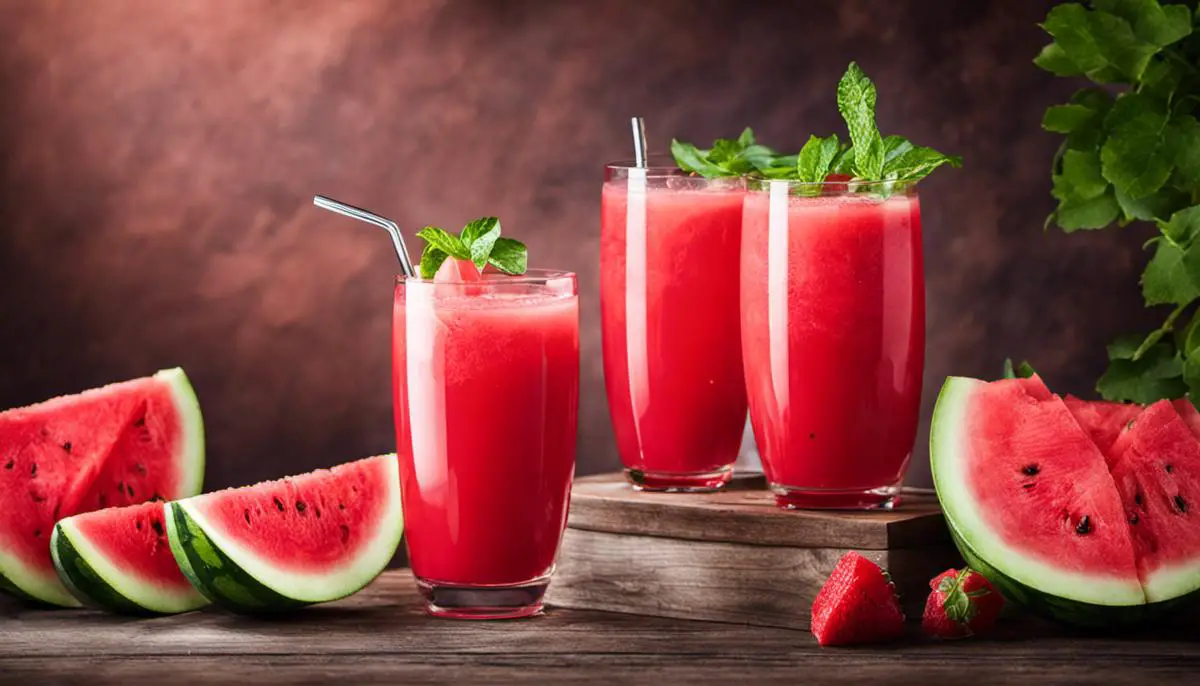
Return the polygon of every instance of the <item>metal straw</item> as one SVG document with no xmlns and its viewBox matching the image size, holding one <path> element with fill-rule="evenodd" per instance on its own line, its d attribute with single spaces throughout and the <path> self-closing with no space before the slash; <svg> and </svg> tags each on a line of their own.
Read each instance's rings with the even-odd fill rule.
<svg viewBox="0 0 1200 686">
<path fill-rule="evenodd" d="M 646 168 L 646 138 L 644 120 L 642 117 L 632 117 L 631 121 L 632 133 L 634 142 L 635 166 L 641 168 Z"/>
<path fill-rule="evenodd" d="M 397 257 L 404 275 L 411 278 L 416 276 L 416 272 L 409 256 L 398 224 L 391 220 L 371 212 L 321 195 L 315 195 L 312 202 L 318 207 L 377 226 L 388 232 L 391 237 Z"/>
</svg>

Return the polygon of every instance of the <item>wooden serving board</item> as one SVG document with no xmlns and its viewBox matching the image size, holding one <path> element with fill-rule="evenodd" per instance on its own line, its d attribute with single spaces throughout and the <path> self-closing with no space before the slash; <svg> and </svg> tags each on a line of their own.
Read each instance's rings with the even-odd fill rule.
<svg viewBox="0 0 1200 686">
<path fill-rule="evenodd" d="M 909 498 L 895 510 L 869 512 L 785 511 L 777 508 L 761 480 L 739 481 L 729 490 L 705 494 L 644 493 L 631 490 L 620 473 L 578 478 L 572 492 L 571 509 L 555 576 L 548 593 L 548 603 L 561 607 L 610 611 L 655 616 L 808 629 L 812 600 L 840 557 L 850 550 L 859 551 L 888 570 L 910 617 L 919 616 L 928 593 L 928 581 L 939 572 L 963 564 L 950 540 L 939 506 L 932 497 Z"/>
</svg>

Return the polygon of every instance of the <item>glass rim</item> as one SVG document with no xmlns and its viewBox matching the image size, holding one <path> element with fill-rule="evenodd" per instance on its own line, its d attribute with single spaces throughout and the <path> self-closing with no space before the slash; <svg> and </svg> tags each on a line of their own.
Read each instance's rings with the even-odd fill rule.
<svg viewBox="0 0 1200 686">
<path fill-rule="evenodd" d="M 915 188 L 920 180 L 894 180 L 860 181 L 853 180 L 841 181 L 803 181 L 795 179 L 775 179 L 763 177 L 747 176 L 744 177 L 748 187 L 753 184 L 757 187 L 768 187 L 774 183 L 785 184 L 790 188 L 805 188 L 822 189 L 838 187 L 840 192 L 852 192 L 859 189 L 867 189 L 867 190 L 889 186 L 895 189 L 908 189 Z"/>
<path fill-rule="evenodd" d="M 604 165 L 605 169 L 616 170 L 645 169 L 649 177 L 688 175 L 677 164 L 672 155 L 665 153 L 655 153 L 647 156 L 645 167 L 639 167 L 634 159 L 628 158 L 608 162 Z"/>
<path fill-rule="evenodd" d="M 396 284 L 413 285 L 427 284 L 432 286 L 440 284 L 455 285 L 468 285 L 490 287 L 502 286 L 539 285 L 550 286 L 569 281 L 577 281 L 577 274 L 566 270 L 546 269 L 528 269 L 523 275 L 511 275 L 503 273 L 487 273 L 481 274 L 481 279 L 476 281 L 452 280 L 435 282 L 431 279 L 425 279 L 418 275 L 408 276 L 401 274 L 396 275 Z"/>
</svg>

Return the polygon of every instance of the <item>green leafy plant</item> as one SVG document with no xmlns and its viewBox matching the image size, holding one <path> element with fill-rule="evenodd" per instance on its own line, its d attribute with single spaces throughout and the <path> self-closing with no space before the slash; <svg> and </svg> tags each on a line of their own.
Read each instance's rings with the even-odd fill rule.
<svg viewBox="0 0 1200 686">
<path fill-rule="evenodd" d="M 489 264 L 503 273 L 515 275 L 524 274 L 527 268 L 527 250 L 525 244 L 510 238 L 502 237 L 500 221 L 495 217 L 484 217 L 468 223 L 457 236 L 438 227 L 428 226 L 418 232 L 417 236 L 426 242 L 419 266 L 421 278 L 432 279 L 446 258 L 469 260 L 481 271 Z"/>
<path fill-rule="evenodd" d="M 1194 32 L 1196 3 L 1161 3 L 1157 0 L 1096 0 L 1088 3 L 1067 3 L 1052 8 L 1042 26 L 1054 39 L 1034 60 L 1039 67 L 1063 77 L 1085 77 L 1095 85 L 1080 89 L 1068 102 L 1047 109 L 1042 128 L 1066 136 L 1052 164 L 1052 193 L 1058 206 L 1046 221 L 1066 231 L 1093 230 L 1139 222 L 1151 223 L 1158 231 L 1143 246 L 1153 253 L 1140 280 L 1146 307 L 1170 306 L 1161 326 L 1148 333 L 1123 337 L 1108 347 L 1109 366 L 1096 388 L 1107 399 L 1147 403 L 1200 390 L 1200 319 L 1194 306 L 1200 296 L 1200 125 L 1196 115 L 1200 105 L 1200 33 Z"/>
<path fill-rule="evenodd" d="M 849 139 L 843 143 L 835 133 L 825 137 L 811 136 L 798 154 L 782 155 L 756 142 L 752 131 L 748 127 L 737 140 L 718 139 L 709 150 L 702 150 L 691 144 L 673 140 L 671 150 L 680 169 L 710 178 L 741 175 L 822 183 L 831 175 L 843 176 L 850 180 L 870 182 L 916 182 L 942 165 L 961 166 L 961 157 L 945 155 L 931 148 L 915 145 L 901 136 L 882 136 L 875 122 L 876 86 L 853 61 L 838 84 L 836 102 L 848 129 Z"/>
</svg>

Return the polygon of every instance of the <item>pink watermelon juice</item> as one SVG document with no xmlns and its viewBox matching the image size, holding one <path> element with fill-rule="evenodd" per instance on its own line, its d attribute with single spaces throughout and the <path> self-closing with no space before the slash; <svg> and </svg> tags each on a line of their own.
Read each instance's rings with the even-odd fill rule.
<svg viewBox="0 0 1200 686">
<path fill-rule="evenodd" d="M 620 455 L 630 481 L 637 487 L 652 490 L 704 490 L 722 487 L 728 480 L 739 449 L 746 416 L 746 401 L 741 369 L 741 345 L 737 333 L 739 304 L 736 282 L 730 279 L 740 240 L 743 187 L 741 180 L 687 177 L 673 167 L 652 167 L 644 171 L 610 164 L 602 192 L 601 291 L 603 353 L 608 404 Z"/>
<path fill-rule="evenodd" d="M 574 274 L 531 271 L 521 278 L 489 273 L 467 283 L 401 280 L 396 288 L 394 328 L 394 402 L 407 546 L 411 565 L 432 614 L 455 617 L 516 617 L 539 612 L 565 524 L 575 456 L 579 368 L 578 301 Z"/>
<path fill-rule="evenodd" d="M 913 449 L 918 415 L 924 354 L 924 287 L 919 203 L 913 190 L 899 189 L 887 196 L 869 187 L 852 192 L 843 184 L 806 185 L 782 181 L 752 181 L 745 200 L 741 262 L 741 336 L 751 419 L 766 475 L 781 508 L 852 508 L 889 507 L 894 503 Z"/>
</svg>

